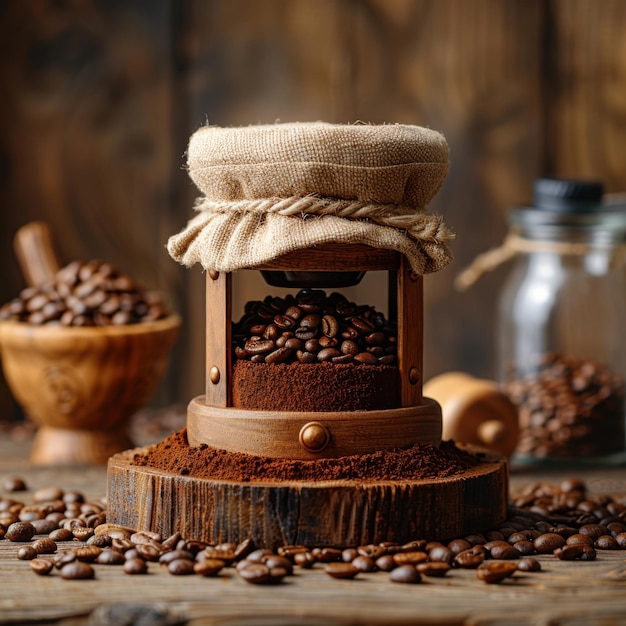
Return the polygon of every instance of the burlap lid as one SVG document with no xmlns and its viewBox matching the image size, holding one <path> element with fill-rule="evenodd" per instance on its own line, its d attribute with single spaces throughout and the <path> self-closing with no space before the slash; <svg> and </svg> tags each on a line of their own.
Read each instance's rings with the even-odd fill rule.
<svg viewBox="0 0 626 626">
<path fill-rule="evenodd" d="M 321 123 L 297 123 L 235 128 L 203 127 L 191 137 L 188 152 L 188 173 L 203 195 L 195 206 L 198 213 L 181 233 L 170 238 L 167 246 L 172 257 L 188 266 L 199 263 L 206 269 L 229 271 L 260 265 L 284 253 L 322 243 L 359 243 L 398 251 L 406 255 L 415 271 L 425 273 L 442 268 L 451 258 L 446 242 L 453 237 L 439 218 L 424 209 L 440 187 L 448 170 L 448 145 L 441 134 L 423 127 L 403 125 L 336 125 Z"/>
</svg>

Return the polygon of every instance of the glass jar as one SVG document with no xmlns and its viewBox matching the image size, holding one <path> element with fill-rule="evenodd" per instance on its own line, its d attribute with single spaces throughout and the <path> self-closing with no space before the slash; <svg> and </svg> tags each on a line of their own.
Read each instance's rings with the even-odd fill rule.
<svg viewBox="0 0 626 626">
<path fill-rule="evenodd" d="M 534 207 L 511 208 L 509 244 L 515 249 L 515 260 L 499 302 L 498 354 L 500 380 L 503 390 L 518 408 L 520 432 L 514 460 L 519 463 L 538 462 L 619 464 L 626 461 L 625 405 L 624 378 L 626 371 L 626 281 L 625 260 L 626 204 L 604 204 L 602 185 L 597 183 L 548 179 L 538 179 L 534 186 Z"/>
</svg>

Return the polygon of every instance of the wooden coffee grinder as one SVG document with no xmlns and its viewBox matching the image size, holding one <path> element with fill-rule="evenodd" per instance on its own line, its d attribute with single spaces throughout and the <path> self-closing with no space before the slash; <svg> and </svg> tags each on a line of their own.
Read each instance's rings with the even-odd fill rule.
<svg viewBox="0 0 626 626">
<path fill-rule="evenodd" d="M 178 531 L 185 537 L 213 543 L 239 542 L 251 536 L 259 546 L 275 548 L 281 545 L 332 546 L 348 547 L 388 541 L 403 542 L 419 538 L 443 540 L 496 526 L 506 515 L 508 472 L 505 458 L 487 452 L 479 454 L 473 467 L 442 478 L 379 481 L 363 476 L 342 480 L 263 480 L 250 475 L 244 483 L 179 475 L 131 463 L 136 450 L 117 455 L 109 461 L 108 521 L 135 529 L 157 531 L 165 535 Z M 441 444 L 442 421 L 440 405 L 422 395 L 423 315 L 422 276 L 414 271 L 406 245 L 373 246 L 368 236 L 347 241 L 337 240 L 294 245 L 261 261 L 240 265 L 235 269 L 257 269 L 270 285 L 298 289 L 305 287 L 341 289 L 358 283 L 366 271 L 388 272 L 388 318 L 397 325 L 397 370 L 400 392 L 399 406 L 381 410 L 327 412 L 313 411 L 254 411 L 234 407 L 232 389 L 233 355 L 233 271 L 206 268 L 206 383 L 204 393 L 190 401 L 187 414 L 187 439 L 192 448 L 204 444 L 216 449 L 268 458 L 294 459 L 315 462 L 353 455 L 361 455 L 424 444 L 437 447 Z M 269 136 L 274 140 L 283 133 L 310 141 L 310 133 L 320 128 L 287 128 L 277 125 L 253 142 L 256 150 Z M 369 226 L 335 217 L 338 227 L 352 233 Z M 370 141 L 371 126 L 364 137 L 358 127 L 348 128 L 362 142 Z M 258 228 L 250 230 L 250 254 L 254 254 Z M 344 127 L 322 126 L 325 133 L 343 132 Z M 394 127 L 384 127 L 383 147 Z M 245 223 L 239 222 L 236 233 L 245 230 Z M 226 154 L 235 161 L 232 145 Z M 273 241 L 284 241 L 286 230 Z M 325 158 L 337 158 L 334 151 Z M 246 207 L 252 213 L 257 205 Z"/>
</svg>

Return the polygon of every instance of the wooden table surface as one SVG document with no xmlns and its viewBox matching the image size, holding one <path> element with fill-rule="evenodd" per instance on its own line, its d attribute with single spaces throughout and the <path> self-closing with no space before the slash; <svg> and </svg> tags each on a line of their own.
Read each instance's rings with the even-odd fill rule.
<svg viewBox="0 0 626 626">
<path fill-rule="evenodd" d="M 278 585 L 268 587 L 248 585 L 229 567 L 218 578 L 202 578 L 198 576 L 173 576 L 157 564 L 150 563 L 148 575 L 129 577 L 120 567 L 96 566 L 96 579 L 89 581 L 66 581 L 57 576 L 40 577 L 33 574 L 27 562 L 16 559 L 18 544 L 3 540 L 0 544 L 0 624 L 41 624 L 86 625 L 131 623 L 248 626 L 300 624 L 304 626 L 331 625 L 462 624 L 475 626 L 516 625 L 576 626 L 591 624 L 606 626 L 626 623 L 626 551 L 598 551 L 597 560 L 590 562 L 562 562 L 551 556 L 539 556 L 544 571 L 534 574 L 522 573 L 498 585 L 488 585 L 476 579 L 475 571 L 454 569 L 443 579 L 424 578 L 423 585 L 402 585 L 391 583 L 386 573 L 361 574 L 354 580 L 342 581 L 329 578 L 321 568 L 301 569 Z M 19 475 L 27 481 L 30 491 L 11 494 L 0 492 L 1 496 L 29 502 L 33 489 L 54 485 L 67 489 L 80 489 L 89 498 L 100 498 L 106 492 L 106 471 L 104 467 L 57 468 L 33 467 L 27 461 L 29 441 L 14 441 L 6 438 L 0 442 L 0 486 L 9 475 Z M 511 474 L 512 489 L 540 479 L 557 483 L 563 478 L 575 475 L 584 479 L 593 493 L 610 493 L 626 503 L 626 470 L 619 469 L 543 472 L 521 472 L 514 469 Z M 101 613 L 128 609 L 128 602 L 160 607 L 169 614 L 171 621 L 123 622 L 121 617 L 100 619 Z"/>
</svg>

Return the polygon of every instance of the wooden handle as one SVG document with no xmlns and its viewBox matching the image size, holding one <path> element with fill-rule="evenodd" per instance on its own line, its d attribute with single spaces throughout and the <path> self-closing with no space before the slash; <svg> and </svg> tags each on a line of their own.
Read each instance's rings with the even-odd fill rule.
<svg viewBox="0 0 626 626">
<path fill-rule="evenodd" d="M 45 222 L 32 222 L 25 225 L 18 230 L 14 238 L 14 247 L 16 255 L 26 282 L 30 286 L 38 286 L 52 279 L 61 266 L 54 245 L 52 233 L 50 228 Z"/>
</svg>

